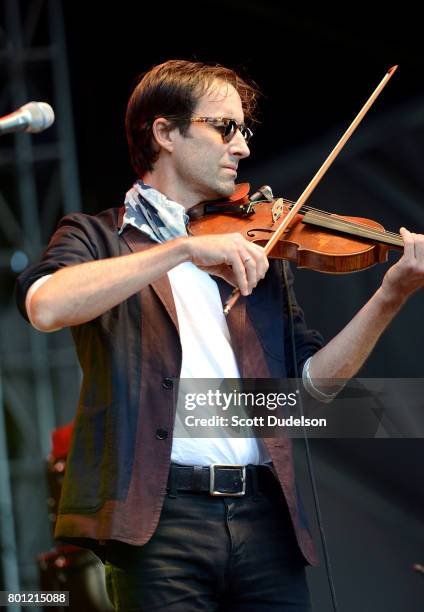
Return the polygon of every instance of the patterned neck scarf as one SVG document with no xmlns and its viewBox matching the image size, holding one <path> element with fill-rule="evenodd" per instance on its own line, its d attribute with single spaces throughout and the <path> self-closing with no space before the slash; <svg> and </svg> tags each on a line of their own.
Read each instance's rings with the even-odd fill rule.
<svg viewBox="0 0 424 612">
<path fill-rule="evenodd" d="M 183 206 L 171 200 L 154 188 L 147 185 L 141 180 L 137 180 L 131 189 L 127 192 L 125 202 L 125 211 L 122 225 L 119 231 L 119 235 L 127 225 L 131 225 L 147 235 L 156 242 L 161 243 L 168 241 L 179 236 L 187 236 L 186 224 L 189 218 Z"/>
</svg>

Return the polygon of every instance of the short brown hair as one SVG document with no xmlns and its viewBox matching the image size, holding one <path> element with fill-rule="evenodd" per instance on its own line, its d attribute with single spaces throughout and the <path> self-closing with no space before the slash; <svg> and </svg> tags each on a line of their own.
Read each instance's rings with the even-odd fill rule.
<svg viewBox="0 0 424 612">
<path fill-rule="evenodd" d="M 232 85 L 240 96 L 246 120 L 253 123 L 259 91 L 256 85 L 243 79 L 233 70 L 222 66 L 182 60 L 171 60 L 152 68 L 141 76 L 130 97 L 126 114 L 126 130 L 131 161 L 134 169 L 139 177 L 153 169 L 153 164 L 157 161 L 159 154 L 153 143 L 152 128 L 155 119 L 163 117 L 169 120 L 172 127 L 178 127 L 182 134 L 186 134 L 190 124 L 189 121 L 200 98 L 217 79 Z"/>
</svg>

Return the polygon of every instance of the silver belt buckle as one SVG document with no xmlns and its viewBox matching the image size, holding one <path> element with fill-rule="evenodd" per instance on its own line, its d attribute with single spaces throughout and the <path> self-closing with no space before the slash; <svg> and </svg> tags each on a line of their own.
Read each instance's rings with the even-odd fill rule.
<svg viewBox="0 0 424 612">
<path fill-rule="evenodd" d="M 210 487 L 209 494 L 215 496 L 244 496 L 246 491 L 246 465 L 230 464 L 210 464 Z M 215 468 L 233 468 L 241 470 L 241 477 L 242 487 L 241 491 L 233 493 L 224 492 L 215 490 Z"/>
</svg>

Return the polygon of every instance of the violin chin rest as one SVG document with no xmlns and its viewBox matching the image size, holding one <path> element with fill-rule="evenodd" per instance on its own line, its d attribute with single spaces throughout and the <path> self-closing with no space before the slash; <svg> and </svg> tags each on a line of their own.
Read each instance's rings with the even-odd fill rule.
<svg viewBox="0 0 424 612">
<path fill-rule="evenodd" d="M 206 201 L 198 204 L 191 208 L 187 213 L 192 220 L 198 219 L 204 215 L 205 209 L 205 204 L 210 205 L 240 206 L 248 203 L 248 196 L 250 189 L 250 183 L 239 183 L 241 184 L 236 184 L 234 193 L 224 200 L 220 199 Z"/>
</svg>

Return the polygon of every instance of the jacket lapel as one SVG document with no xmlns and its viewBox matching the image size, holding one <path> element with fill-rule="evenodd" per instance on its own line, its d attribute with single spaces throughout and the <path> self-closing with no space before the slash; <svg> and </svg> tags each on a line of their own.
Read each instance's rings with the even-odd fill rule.
<svg viewBox="0 0 424 612">
<path fill-rule="evenodd" d="M 227 316 L 227 323 L 231 339 L 231 342 L 236 358 L 238 364 L 241 378 L 245 376 L 244 367 L 244 335 L 246 312 L 246 305 L 244 297 L 240 297 Z M 218 285 L 223 306 L 230 296 L 234 288 L 218 276 L 213 276 Z"/>
<path fill-rule="evenodd" d="M 177 330 L 179 332 L 177 313 L 170 283 L 167 274 L 165 274 L 150 284 L 158 297 L 164 306 L 166 310 Z M 150 249 L 155 246 L 148 236 L 143 235 L 139 230 L 129 225 L 122 233 L 122 237 L 132 252 L 138 252 Z"/>
<path fill-rule="evenodd" d="M 251 358 L 246 361 L 245 348 L 246 314 L 246 301 L 242 296 L 231 310 L 227 317 L 227 323 L 231 339 L 232 348 L 234 350 L 241 377 L 249 377 L 253 378 L 260 375 L 262 368 L 257 369 L 258 364 L 256 362 L 254 367 L 246 367 L 246 364 L 250 364 Z M 171 287 L 167 273 L 155 281 L 151 283 L 152 288 L 162 303 L 179 334 L 179 329 L 176 309 Z M 132 226 L 128 226 L 122 233 L 122 237 L 132 252 L 138 252 L 146 250 L 156 245 L 148 237 Z M 212 276 L 218 285 L 223 306 L 228 299 L 233 289 L 234 288 L 221 278 L 217 276 Z M 264 370 L 263 377 L 270 376 L 265 365 Z M 256 335 L 254 341 L 257 342 Z"/>
</svg>

